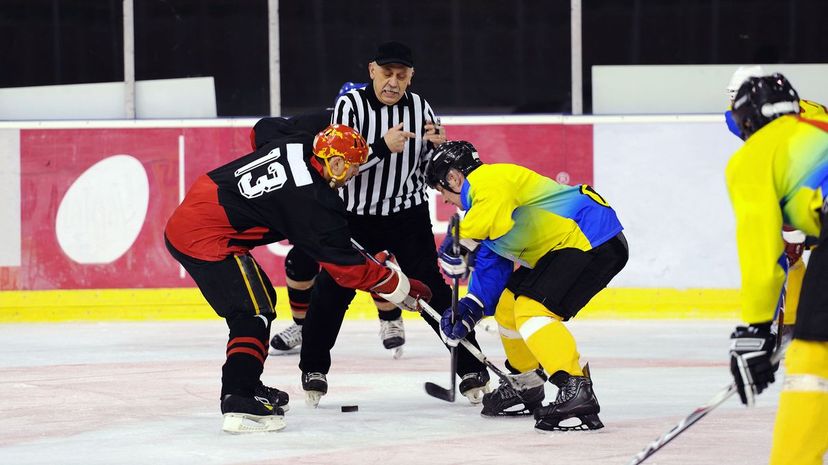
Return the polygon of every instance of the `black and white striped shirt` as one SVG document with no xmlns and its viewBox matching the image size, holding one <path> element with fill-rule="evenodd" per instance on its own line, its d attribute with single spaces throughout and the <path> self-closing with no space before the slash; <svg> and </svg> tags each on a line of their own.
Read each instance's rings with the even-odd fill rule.
<svg viewBox="0 0 828 465">
<path fill-rule="evenodd" d="M 423 139 L 425 123 L 435 121 L 435 115 L 428 102 L 417 94 L 408 92 L 394 105 L 386 105 L 378 101 L 370 82 L 366 88 L 353 90 L 341 96 L 336 102 L 332 119 L 333 123 L 345 124 L 358 130 L 371 148 L 369 159 L 360 169 L 360 173 L 339 190 L 349 212 L 359 215 L 377 215 L 384 216 L 425 203 L 428 197 L 424 176 L 425 168 L 432 145 Z M 417 135 L 407 141 L 402 153 L 391 153 L 383 138 L 388 129 L 402 122 L 403 130 L 412 132 Z"/>
</svg>

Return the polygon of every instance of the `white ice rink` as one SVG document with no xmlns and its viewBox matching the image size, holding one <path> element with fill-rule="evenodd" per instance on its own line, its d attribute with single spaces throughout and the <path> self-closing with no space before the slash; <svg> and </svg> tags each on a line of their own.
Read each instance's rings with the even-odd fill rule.
<svg viewBox="0 0 828 465">
<path fill-rule="evenodd" d="M 462 396 L 452 405 L 427 396 L 422 386 L 427 380 L 448 387 L 449 356 L 423 321 L 405 320 L 408 340 L 402 360 L 393 360 L 379 342 L 377 321 L 346 321 L 334 352 L 328 392 L 316 410 L 304 405 L 296 354 L 268 357 L 263 381 L 291 393 L 285 431 L 232 436 L 221 432 L 218 396 L 227 331 L 222 320 L 203 322 L 145 323 L 0 324 L 0 464 L 98 465 L 127 464 L 333 464 L 338 465 L 361 464 L 562 464 L 571 465 L 626 464 L 634 454 L 729 383 L 727 348 L 731 322 L 657 321 L 573 321 L 568 324 L 577 338 L 583 361 L 589 361 L 605 427 L 602 431 L 537 434 L 529 417 L 486 419 Z M 731 399 L 648 460 L 647 464 L 766 464 L 778 394 L 778 381 L 750 411 Z M 479 337 L 484 352 L 501 367 L 504 358 L 497 334 L 482 332 Z M 341 413 L 340 405 L 358 404 L 359 412 Z M 554 388 L 548 384 L 547 401 L 554 399 Z M 285 327 L 285 320 L 277 320 L 277 328 Z"/>
</svg>

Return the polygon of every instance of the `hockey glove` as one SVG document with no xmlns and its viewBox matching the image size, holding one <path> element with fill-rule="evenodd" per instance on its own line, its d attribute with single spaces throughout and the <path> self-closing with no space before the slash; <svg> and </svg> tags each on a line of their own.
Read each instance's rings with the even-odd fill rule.
<svg viewBox="0 0 828 465">
<path fill-rule="evenodd" d="M 420 311 L 418 299 L 422 299 L 428 302 L 432 298 L 432 293 L 429 287 L 421 281 L 414 279 L 409 279 L 401 270 L 394 256 L 386 251 L 382 251 L 375 255 L 378 261 L 386 266 L 390 272 L 388 276 L 382 281 L 373 287 L 371 290 L 384 299 L 406 310 L 415 311 Z"/>
<path fill-rule="evenodd" d="M 805 245 L 805 241 L 807 237 L 803 232 L 787 226 L 783 226 L 782 238 L 785 244 L 785 252 L 789 265 L 792 265 L 800 259 L 804 251 Z"/>
<path fill-rule="evenodd" d="M 450 229 L 440 246 L 438 250 L 438 261 L 442 271 L 448 277 L 462 279 L 466 275 L 468 270 L 466 261 L 463 256 L 458 256 L 454 251 L 454 241 Z"/>
<path fill-rule="evenodd" d="M 443 273 L 449 278 L 463 279 L 468 274 L 468 268 L 465 257 L 453 255 L 451 252 L 443 252 L 441 246 L 441 250 L 439 253 L 439 264 Z"/>
<path fill-rule="evenodd" d="M 458 247 L 459 251 L 459 257 L 454 251 L 454 240 L 450 231 L 446 235 L 438 250 L 439 263 L 442 271 L 448 277 L 462 279 L 468 276 L 474 269 L 474 258 L 479 242 L 469 239 L 461 239 L 461 243 Z"/>
<path fill-rule="evenodd" d="M 446 339 L 446 344 L 452 347 L 456 347 L 459 343 L 474 327 L 483 317 L 484 310 L 483 306 L 474 295 L 468 295 L 458 301 L 457 309 L 457 313 L 452 324 L 452 309 L 449 308 L 444 311 L 440 323 L 441 329 Z"/>
<path fill-rule="evenodd" d="M 737 326 L 731 335 L 730 368 L 742 403 L 748 406 L 753 406 L 755 402 L 755 397 L 776 380 L 774 375 L 780 364 L 771 364 L 771 357 L 776 346 L 776 336 L 770 332 L 771 322 L 747 326 Z"/>
</svg>

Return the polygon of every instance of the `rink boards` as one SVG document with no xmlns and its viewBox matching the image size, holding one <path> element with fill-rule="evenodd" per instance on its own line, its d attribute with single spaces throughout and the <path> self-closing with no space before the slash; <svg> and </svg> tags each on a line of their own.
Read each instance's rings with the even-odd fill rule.
<svg viewBox="0 0 828 465">
<path fill-rule="evenodd" d="M 255 119 L 218 120 L 108 121 L 0 123 L 0 274 L 0 321 L 135 320 L 210 318 L 215 317 L 190 280 L 163 247 L 163 229 L 167 218 L 197 176 L 250 150 L 249 133 Z M 720 116 L 606 117 L 547 116 L 445 117 L 449 138 L 471 140 L 486 162 L 520 163 L 563 183 L 591 183 L 617 209 L 632 248 L 630 262 L 608 290 L 599 295 L 581 316 L 646 318 L 683 317 L 733 318 L 736 312 L 738 279 L 732 225 L 722 174 L 728 156 L 739 142 L 725 130 Z M 282 294 L 278 309 L 285 316 L 283 257 L 290 246 L 278 243 L 253 252 Z M 432 222 L 439 242 L 451 209 L 438 200 L 432 203 Z M 348 316 L 361 318 L 372 314 L 370 299 L 360 294 Z"/>
</svg>

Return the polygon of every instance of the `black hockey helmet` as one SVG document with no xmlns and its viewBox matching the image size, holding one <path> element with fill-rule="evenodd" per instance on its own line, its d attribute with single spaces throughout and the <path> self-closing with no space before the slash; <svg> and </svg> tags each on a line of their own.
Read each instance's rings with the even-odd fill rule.
<svg viewBox="0 0 828 465">
<path fill-rule="evenodd" d="M 425 172 L 426 182 L 430 187 L 435 188 L 438 184 L 444 188 L 451 191 L 447 183 L 446 177 L 450 169 L 455 169 L 467 176 L 471 172 L 478 167 L 482 165 L 477 151 L 471 143 L 464 141 L 447 141 L 436 148 L 433 153 L 431 158 L 426 167 Z"/>
<path fill-rule="evenodd" d="M 790 83 L 782 74 L 776 73 L 770 76 L 754 77 L 749 79 L 740 86 L 733 103 L 732 115 L 740 130 L 742 139 L 746 140 L 753 134 L 770 122 L 782 115 L 799 113 L 799 96 Z"/>
</svg>

